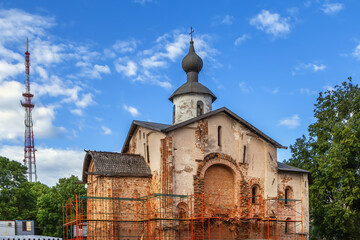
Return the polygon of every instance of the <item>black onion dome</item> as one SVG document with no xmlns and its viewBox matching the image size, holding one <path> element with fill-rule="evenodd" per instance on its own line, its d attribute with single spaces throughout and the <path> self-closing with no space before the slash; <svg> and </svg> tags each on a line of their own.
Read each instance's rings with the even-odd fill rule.
<svg viewBox="0 0 360 240">
<path fill-rule="evenodd" d="M 182 63 L 182 67 L 183 69 L 186 73 L 191 72 L 195 72 L 199 73 L 201 70 L 203 66 L 203 62 L 201 58 L 195 53 L 194 45 L 192 44 L 195 42 L 191 41 L 190 42 L 190 46 L 188 54 L 183 58 Z"/>
<path fill-rule="evenodd" d="M 182 61 L 182 69 L 186 72 L 187 76 L 187 82 L 181 86 L 170 96 L 169 101 L 173 101 L 174 97 L 176 96 L 188 94 L 201 94 L 210 95 L 213 103 L 216 99 L 215 94 L 210 91 L 207 87 L 198 82 L 198 76 L 203 66 L 203 61 L 195 52 L 193 42 L 191 39 L 189 51 Z"/>
</svg>

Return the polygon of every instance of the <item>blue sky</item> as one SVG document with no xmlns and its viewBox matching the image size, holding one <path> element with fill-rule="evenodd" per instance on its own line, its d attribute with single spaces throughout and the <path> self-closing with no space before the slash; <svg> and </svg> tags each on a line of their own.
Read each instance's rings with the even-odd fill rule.
<svg viewBox="0 0 360 240">
<path fill-rule="evenodd" d="M 84 154 L 83 149 L 103 151 L 120 151 L 128 130 L 133 119 L 171 124 L 172 105 L 168 98 L 187 78 L 181 67 L 181 61 L 188 50 L 190 25 L 195 29 L 194 38 L 196 51 L 203 58 L 204 66 L 198 80 L 213 91 L 218 98 L 214 103 L 213 110 L 225 106 L 283 145 L 288 146 L 307 131 L 307 126 L 314 121 L 313 111 L 318 92 L 333 88 L 351 75 L 355 83 L 359 83 L 360 65 L 360 39 L 359 16 L 360 2 L 355 0 L 339 1 L 316 0 L 310 1 L 182 1 L 144 0 L 110 1 L 39 1 L 1 1 L 0 9 L 0 155 L 19 161 L 23 160 L 24 111 L 19 103 L 24 87 L 24 61 L 25 41 L 28 36 L 31 62 L 31 87 L 36 107 L 33 112 L 35 143 L 37 150 L 38 178 L 45 183 L 53 186 L 59 177 L 67 177 L 73 174 L 80 176 Z M 278 161 L 291 157 L 290 150 L 278 150 Z"/>
</svg>

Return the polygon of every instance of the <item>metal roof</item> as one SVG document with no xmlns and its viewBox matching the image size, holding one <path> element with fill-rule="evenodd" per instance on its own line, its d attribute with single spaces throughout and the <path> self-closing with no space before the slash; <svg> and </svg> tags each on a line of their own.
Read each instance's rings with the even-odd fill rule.
<svg viewBox="0 0 360 240">
<path fill-rule="evenodd" d="M 212 102 L 214 102 L 217 98 L 213 92 L 208 89 L 208 88 L 201 84 L 202 83 L 197 82 L 189 81 L 191 82 L 187 82 L 181 86 L 170 96 L 169 100 L 172 101 L 175 96 L 192 93 L 197 94 L 208 94 L 212 96 Z"/>
<path fill-rule="evenodd" d="M 103 176 L 126 177 L 152 177 L 151 171 L 149 167 L 142 156 L 133 154 L 125 154 L 114 152 L 103 152 L 91 151 L 87 150 L 85 155 L 82 178 L 84 184 L 88 181 L 86 175 L 99 175 Z M 88 172 L 89 166 L 91 161 L 95 162 L 94 163 L 94 172 Z"/>
<path fill-rule="evenodd" d="M 139 126 L 153 130 L 160 131 L 162 131 L 167 128 L 171 127 L 171 125 L 158 123 L 151 122 L 139 121 L 135 120 L 132 122 Z"/>
<path fill-rule="evenodd" d="M 297 172 L 310 173 L 309 171 L 295 167 L 285 164 L 281 162 L 277 162 L 278 170 L 282 171 L 286 171 Z"/>
<path fill-rule="evenodd" d="M 130 140 L 135 131 L 138 126 L 144 127 L 153 130 L 165 133 L 168 133 L 177 129 L 183 127 L 200 120 L 222 113 L 226 114 L 234 119 L 243 125 L 247 128 L 252 132 L 270 143 L 279 148 L 287 149 L 287 147 L 283 146 L 252 125 L 245 120 L 234 113 L 225 107 L 218 109 L 204 114 L 193 118 L 175 125 L 160 124 L 158 123 L 138 121 L 133 121 L 122 149 L 122 153 L 126 152 L 129 146 Z"/>
</svg>

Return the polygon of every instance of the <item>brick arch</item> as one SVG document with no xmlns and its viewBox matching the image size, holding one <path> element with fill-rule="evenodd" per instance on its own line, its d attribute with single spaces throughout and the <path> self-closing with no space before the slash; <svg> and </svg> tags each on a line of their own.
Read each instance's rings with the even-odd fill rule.
<svg viewBox="0 0 360 240">
<path fill-rule="evenodd" d="M 222 153 L 211 153 L 207 155 L 206 155 L 203 161 L 198 165 L 197 176 L 197 177 L 201 179 L 204 178 L 205 173 L 207 169 L 213 165 L 218 164 L 224 165 L 230 168 L 233 172 L 235 176 L 235 181 L 240 181 L 242 178 L 242 174 L 239 167 L 234 159 L 229 155 Z"/>
<path fill-rule="evenodd" d="M 220 153 L 211 153 L 206 155 L 204 159 L 199 163 L 196 176 L 194 174 L 194 192 L 196 196 L 195 199 L 195 212 L 200 214 L 201 208 L 201 199 L 198 194 L 203 194 L 205 189 L 205 174 L 208 169 L 213 166 L 224 166 L 232 172 L 234 180 L 234 197 L 233 201 L 234 205 L 234 211 L 229 212 L 229 216 L 234 213 L 238 211 L 240 202 L 239 203 L 240 197 L 240 184 L 243 179 L 242 174 L 239 167 L 234 159 L 230 156 L 226 154 Z"/>
</svg>

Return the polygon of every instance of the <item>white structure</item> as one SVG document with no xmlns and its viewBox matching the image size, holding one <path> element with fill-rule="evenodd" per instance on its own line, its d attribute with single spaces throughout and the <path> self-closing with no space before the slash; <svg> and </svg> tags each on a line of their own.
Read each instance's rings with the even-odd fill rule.
<svg viewBox="0 0 360 240">
<path fill-rule="evenodd" d="M 15 230 L 16 224 L 15 226 L 15 221 L 0 221 L 0 236 L 11 235 L 15 235 Z M 0 238 L 1 240 L 1 236 Z"/>
</svg>

